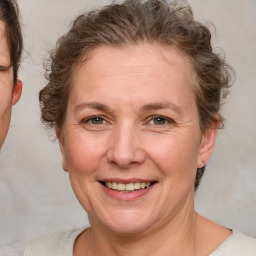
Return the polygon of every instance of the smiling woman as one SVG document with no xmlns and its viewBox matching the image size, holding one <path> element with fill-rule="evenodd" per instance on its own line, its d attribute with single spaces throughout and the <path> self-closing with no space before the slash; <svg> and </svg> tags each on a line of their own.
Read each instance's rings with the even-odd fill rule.
<svg viewBox="0 0 256 256">
<path fill-rule="evenodd" d="M 189 58 L 173 48 L 166 48 L 156 45 L 145 44 L 131 47 L 118 48 L 102 46 L 92 53 L 93 57 L 78 67 L 73 82 L 69 97 L 65 121 L 60 142 L 63 155 L 63 164 L 65 169 L 70 171 L 70 179 L 74 190 L 80 202 L 88 213 L 100 222 L 104 228 L 114 230 L 118 233 L 130 232 L 134 233 L 143 232 L 159 227 L 159 219 L 163 220 L 162 226 L 170 222 L 181 200 L 187 198 L 193 191 L 193 187 L 197 165 L 201 165 L 201 157 L 197 160 L 200 150 L 206 146 L 201 135 L 196 104 L 194 99 Z M 209 147 L 213 144 L 216 129 L 211 129 L 207 135 Z M 76 106 L 84 102 L 93 103 L 90 107 L 86 106 L 75 112 Z M 203 153 L 205 161 L 212 148 Z M 185 208 L 191 208 L 191 201 L 187 200 Z M 99 103 L 105 107 L 98 108 Z M 129 204 L 122 205 L 128 200 Z M 135 189 L 135 185 L 140 187 Z M 174 108 L 169 106 L 178 106 Z"/>
<path fill-rule="evenodd" d="M 75 21 L 70 31 L 58 41 L 57 47 L 51 56 L 51 64 L 48 71 L 48 84 L 40 93 L 42 120 L 46 125 L 55 129 L 63 159 L 63 168 L 68 171 L 72 187 L 77 198 L 87 213 L 91 227 L 72 231 L 35 242 L 28 246 L 25 252 L 25 256 L 38 255 L 88 255 L 124 256 L 133 255 L 200 255 L 255 255 L 256 241 L 236 231 L 219 225 L 199 215 L 194 209 L 194 191 L 197 189 L 206 164 L 212 152 L 218 128 L 224 124 L 220 112 L 220 106 L 230 87 L 231 68 L 217 55 L 212 52 L 209 29 L 194 20 L 190 7 L 158 0 L 143 2 L 135 0 L 128 0 L 121 4 L 112 4 L 100 10 L 79 16 Z"/>
</svg>

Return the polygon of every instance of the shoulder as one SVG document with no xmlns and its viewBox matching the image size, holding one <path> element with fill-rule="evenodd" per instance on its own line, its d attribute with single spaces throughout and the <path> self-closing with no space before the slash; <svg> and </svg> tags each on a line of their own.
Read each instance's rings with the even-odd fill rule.
<svg viewBox="0 0 256 256">
<path fill-rule="evenodd" d="M 225 240 L 216 251 L 211 254 L 210 256 L 242 256 L 240 255 L 247 256 L 256 256 L 256 239 L 247 236 L 235 230 L 234 229 L 232 235 Z"/>
<path fill-rule="evenodd" d="M 25 249 L 24 256 L 46 256 L 44 255 L 51 256 L 72 256 L 73 252 L 74 242 L 81 232 L 83 232 L 84 228 L 83 229 L 79 229 L 71 230 L 67 232 L 63 232 L 52 236 L 34 241 L 29 244 Z"/>
</svg>

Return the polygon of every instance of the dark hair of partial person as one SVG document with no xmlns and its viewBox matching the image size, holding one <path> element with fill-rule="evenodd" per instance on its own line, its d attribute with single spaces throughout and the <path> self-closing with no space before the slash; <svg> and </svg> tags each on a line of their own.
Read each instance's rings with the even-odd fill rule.
<svg viewBox="0 0 256 256">
<path fill-rule="evenodd" d="M 219 127 L 223 127 L 223 118 L 220 112 L 221 106 L 229 91 L 233 70 L 225 61 L 224 58 L 214 53 L 211 44 L 211 34 L 208 28 L 204 25 L 194 20 L 191 7 L 185 1 L 176 1 L 169 4 L 163 0 L 149 0 L 145 2 L 138 0 L 127 0 L 122 3 L 114 3 L 106 6 L 101 9 L 91 11 L 76 18 L 68 32 L 58 40 L 56 47 L 50 54 L 50 58 L 46 67 L 46 77 L 49 83 L 40 91 L 39 98 L 41 110 L 41 120 L 47 127 L 55 129 L 57 136 L 61 136 L 62 127 L 64 123 L 68 99 L 71 86 L 73 73 L 78 64 L 86 60 L 95 48 L 105 45 L 106 46 L 118 47 L 135 46 L 142 43 L 155 44 L 166 46 L 175 47 L 188 56 L 191 61 L 194 73 L 195 93 L 200 122 L 200 126 L 202 133 L 208 128 L 213 127 L 213 124 L 220 123 Z M 204 167 L 197 170 L 195 182 L 195 190 L 197 189 L 205 168 Z"/>
<path fill-rule="evenodd" d="M 10 52 L 11 66 L 13 66 L 13 69 L 14 85 L 17 80 L 18 74 L 18 68 L 19 68 L 22 51 L 23 45 L 23 40 L 21 31 L 20 18 L 18 5 L 16 1 L 17 0 L 0 0 L 0 20 L 4 22 L 6 26 L 5 27 L 6 36 Z"/>
</svg>

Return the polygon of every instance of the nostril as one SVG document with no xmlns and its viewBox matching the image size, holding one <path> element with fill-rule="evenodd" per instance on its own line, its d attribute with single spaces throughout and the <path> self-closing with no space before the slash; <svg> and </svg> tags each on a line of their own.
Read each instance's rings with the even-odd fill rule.
<svg viewBox="0 0 256 256">
<path fill-rule="evenodd" d="M 122 150 L 122 151 L 119 149 L 114 149 L 116 150 L 112 150 L 112 152 L 109 152 L 108 157 L 109 162 L 110 162 L 113 164 L 119 165 L 118 166 L 123 168 L 127 167 L 136 162 L 136 160 L 134 152 L 128 152 L 128 150 Z"/>
</svg>

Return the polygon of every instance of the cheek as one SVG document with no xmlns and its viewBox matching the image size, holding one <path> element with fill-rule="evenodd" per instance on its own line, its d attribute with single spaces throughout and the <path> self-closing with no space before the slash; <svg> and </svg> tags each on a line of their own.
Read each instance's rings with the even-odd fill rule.
<svg viewBox="0 0 256 256">
<path fill-rule="evenodd" d="M 6 134 L 9 126 L 11 114 L 12 105 L 11 102 L 11 89 L 9 90 L 6 89 L 5 86 L 0 83 L 0 125 L 1 125 L 0 129 L 1 145 L 3 141 L 3 136 L 4 138 Z"/>
<path fill-rule="evenodd" d="M 197 165 L 197 159 L 199 147 L 197 142 L 193 138 L 189 136 L 179 136 L 175 134 L 169 134 L 163 137 L 152 136 L 151 138 L 147 140 L 147 151 L 149 156 L 158 167 L 164 174 L 166 176 L 175 176 L 179 177 L 184 176 L 192 177 L 193 178 L 196 171 Z"/>
<path fill-rule="evenodd" d="M 66 139 L 65 157 L 66 159 L 68 170 L 71 172 L 75 172 L 82 175 L 91 173 L 95 171 L 100 163 L 103 156 L 105 152 L 104 140 L 100 140 L 96 139 L 92 136 L 82 136 L 78 134 L 74 136 L 67 136 Z"/>
<path fill-rule="evenodd" d="M 1 107 L 0 105 L 0 149 L 6 137 L 9 127 L 11 115 L 11 105 L 9 108 L 5 106 L 3 107 L 0 102 Z"/>
<path fill-rule="evenodd" d="M 11 99 L 12 93 L 11 89 L 7 90 L 4 86 L 0 84 L 0 112 L 1 114 L 5 112 L 7 109 L 11 107 Z"/>
</svg>

